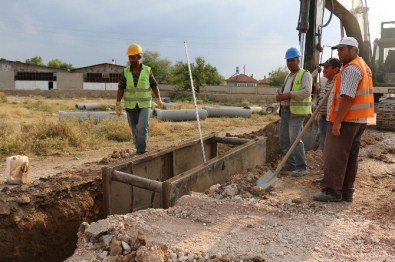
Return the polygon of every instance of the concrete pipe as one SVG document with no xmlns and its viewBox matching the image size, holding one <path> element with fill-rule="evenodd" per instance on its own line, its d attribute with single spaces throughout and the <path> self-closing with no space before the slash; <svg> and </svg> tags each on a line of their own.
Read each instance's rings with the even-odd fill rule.
<svg viewBox="0 0 395 262">
<path fill-rule="evenodd" d="M 96 121 L 100 121 L 104 119 L 108 119 L 121 120 L 126 119 L 126 112 L 122 112 L 122 113 L 119 117 L 113 112 L 109 111 L 83 112 L 71 112 L 59 111 L 59 120 L 71 119 L 72 118 L 82 121 L 88 119 L 90 119 Z"/>
<path fill-rule="evenodd" d="M 176 103 L 171 103 L 172 102 L 168 103 L 163 103 L 163 109 L 175 109 L 180 105 Z"/>
<path fill-rule="evenodd" d="M 169 109 L 177 107 L 178 105 L 177 103 L 173 103 L 169 102 L 170 103 L 164 102 L 163 103 L 163 108 L 161 109 Z M 151 108 L 154 110 L 157 106 L 157 103 L 153 101 L 152 100 L 152 104 Z"/>
<path fill-rule="evenodd" d="M 262 107 L 258 106 L 249 106 L 248 109 L 249 107 L 252 111 L 252 113 L 261 113 L 263 109 Z"/>
<path fill-rule="evenodd" d="M 100 108 L 102 106 L 101 103 L 78 103 L 74 106 L 78 109 L 85 110 L 94 110 Z"/>
<path fill-rule="evenodd" d="M 226 107 L 214 108 L 204 107 L 202 108 L 208 112 L 208 117 L 242 117 L 247 118 L 251 117 L 251 115 L 253 111 L 251 108 L 233 107 Z"/>
<path fill-rule="evenodd" d="M 165 110 L 155 109 L 153 115 L 155 117 L 160 121 L 191 121 L 196 120 L 196 110 L 194 109 L 174 110 Z M 198 109 L 199 120 L 203 120 L 206 119 L 208 114 L 206 110 L 200 109 Z"/>
</svg>

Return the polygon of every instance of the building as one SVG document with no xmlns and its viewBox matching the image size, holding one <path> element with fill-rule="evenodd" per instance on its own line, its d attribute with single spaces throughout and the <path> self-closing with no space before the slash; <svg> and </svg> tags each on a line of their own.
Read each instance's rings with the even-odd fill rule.
<svg viewBox="0 0 395 262">
<path fill-rule="evenodd" d="M 256 87 L 258 83 L 258 80 L 254 79 L 253 76 L 254 75 L 248 76 L 244 74 L 237 74 L 237 73 L 225 80 L 226 84 L 226 86 L 246 87 Z"/>
<path fill-rule="evenodd" d="M 272 82 L 272 78 L 271 77 L 267 78 L 268 77 L 264 76 L 264 79 L 258 81 L 258 82 L 257 86 L 260 87 L 271 87 Z"/>
<path fill-rule="evenodd" d="M 124 66 L 118 65 L 111 63 L 105 63 L 68 70 L 24 63 L 23 62 L 0 59 L 0 89 L 17 89 L 44 90 L 59 89 L 82 90 L 116 90 L 118 85 L 119 79 L 122 73 Z"/>
</svg>

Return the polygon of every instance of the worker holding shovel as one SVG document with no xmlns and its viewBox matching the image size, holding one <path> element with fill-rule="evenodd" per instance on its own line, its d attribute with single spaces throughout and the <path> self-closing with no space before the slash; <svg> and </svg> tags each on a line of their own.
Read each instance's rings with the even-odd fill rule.
<svg viewBox="0 0 395 262">
<path fill-rule="evenodd" d="M 141 63 L 143 51 L 140 45 L 136 44 L 131 44 L 126 51 L 129 59 L 130 65 L 125 68 L 119 81 L 116 102 L 116 113 L 118 116 L 122 113 L 121 100 L 124 99 L 124 105 L 127 115 L 129 125 L 132 131 L 137 154 L 144 154 L 147 150 L 149 119 L 149 114 L 152 103 L 151 89 L 157 98 L 157 107 L 161 108 L 163 104 L 160 96 L 160 92 L 156 81 L 150 67 Z"/>
<path fill-rule="evenodd" d="M 286 52 L 285 57 L 287 66 L 290 71 L 281 90 L 279 90 L 279 94 L 276 96 L 276 100 L 280 103 L 280 127 L 279 140 L 281 151 L 285 156 L 291 146 L 302 131 L 305 117 L 311 113 L 311 104 L 312 78 L 311 74 L 300 67 L 300 60 L 301 54 L 297 48 L 289 48 Z M 288 171 L 292 172 L 292 176 L 300 177 L 308 174 L 304 145 L 301 139 L 295 149 L 289 157 L 286 164 L 282 169 L 282 171 Z"/>
</svg>

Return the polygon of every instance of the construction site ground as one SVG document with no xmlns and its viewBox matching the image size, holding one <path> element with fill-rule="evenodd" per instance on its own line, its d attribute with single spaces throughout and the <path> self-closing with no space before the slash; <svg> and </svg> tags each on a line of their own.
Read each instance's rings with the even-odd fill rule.
<svg viewBox="0 0 395 262">
<path fill-rule="evenodd" d="M 104 217 L 102 207 L 101 168 L 109 161 L 121 160 L 113 156 L 114 149 L 105 149 L 93 152 L 80 153 L 73 156 L 31 160 L 31 183 L 23 186 L 10 186 L 0 182 L 0 261 L 67 261 L 71 262 L 92 261 L 333 261 L 395 261 L 395 133 L 385 132 L 369 127 L 363 137 L 359 160 L 359 170 L 355 186 L 356 190 L 354 202 L 322 203 L 312 201 L 312 195 L 320 191 L 320 180 L 323 174 L 322 154 L 319 150 L 306 152 L 310 172 L 308 176 L 296 178 L 289 175 L 281 175 L 272 189 L 266 191 L 255 186 L 257 179 L 269 170 L 274 171 L 281 159 L 280 154 L 267 163 L 239 174 L 234 174 L 226 184 L 214 185 L 205 192 L 194 192 L 179 199 L 175 206 L 168 209 L 146 209 L 129 214 Z M 275 129 L 249 129 L 245 127 L 228 132 L 232 135 L 246 138 L 262 135 L 268 136 L 272 142 L 278 139 Z M 164 142 L 152 146 L 152 151 L 169 146 Z"/>
</svg>

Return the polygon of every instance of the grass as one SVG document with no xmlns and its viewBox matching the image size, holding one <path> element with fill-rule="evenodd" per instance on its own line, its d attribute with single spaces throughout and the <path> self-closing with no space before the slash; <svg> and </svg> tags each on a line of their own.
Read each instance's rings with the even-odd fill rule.
<svg viewBox="0 0 395 262">
<path fill-rule="evenodd" d="M 83 121 L 71 120 L 59 120 L 58 111 L 79 111 L 75 107 L 76 102 L 99 102 L 86 99 L 71 99 L 67 100 L 55 99 L 46 99 L 39 97 L 8 97 L 0 92 L 0 157 L 4 158 L 8 156 L 17 154 L 24 155 L 45 156 L 57 154 L 68 154 L 79 151 L 99 149 L 104 147 L 130 144 L 132 140 L 131 131 L 126 120 L 105 120 L 98 122 L 87 120 Z M 174 122 L 161 122 L 154 118 L 150 120 L 149 135 L 149 143 L 164 143 L 173 144 L 183 140 L 195 138 L 199 135 L 196 121 Z M 207 135 L 212 133 L 241 132 L 253 128 L 258 129 L 263 127 L 268 122 L 275 120 L 278 116 L 266 116 L 254 114 L 249 118 L 208 118 L 200 122 L 203 135 Z M 173 109 L 189 109 L 194 107 L 190 101 L 175 101 L 176 107 Z M 104 105 L 101 110 L 111 108 L 114 99 L 102 100 L 98 101 Z M 206 104 L 202 101 L 198 101 L 198 107 L 207 106 L 222 106 L 219 104 Z"/>
</svg>

